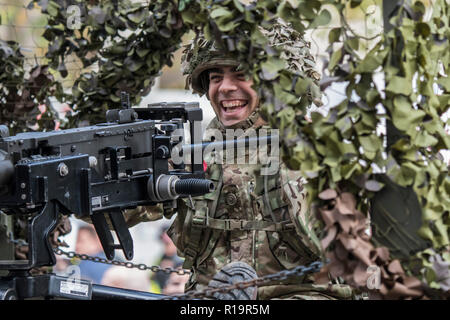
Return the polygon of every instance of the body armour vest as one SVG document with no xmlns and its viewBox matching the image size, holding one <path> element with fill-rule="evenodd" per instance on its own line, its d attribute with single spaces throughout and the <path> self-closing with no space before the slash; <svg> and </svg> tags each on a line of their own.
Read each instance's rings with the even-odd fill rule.
<svg viewBox="0 0 450 320">
<path fill-rule="evenodd" d="M 215 183 L 215 191 L 199 197 L 178 199 L 177 216 L 168 232 L 178 249 L 179 255 L 185 258 L 184 268 L 189 268 L 193 271 L 186 287 L 186 291 L 203 289 L 217 272 L 227 264 L 233 261 L 242 261 L 253 267 L 259 277 L 313 262 L 323 258 L 318 237 L 321 227 L 309 209 L 306 199 L 305 181 L 298 172 L 289 170 L 281 163 L 273 171 L 273 161 L 271 164 L 272 170 L 267 170 L 267 160 L 264 164 L 261 155 L 270 155 L 270 146 L 258 146 L 257 151 L 248 147 L 242 155 L 236 153 L 231 156 L 221 157 L 228 152 L 221 153 L 215 150 L 204 157 L 207 164 L 206 177 Z M 305 292 L 314 291 L 315 286 L 311 276 L 291 282 L 272 284 L 258 288 L 258 299 L 267 299 L 286 296 L 291 292 Z M 208 126 L 206 136 L 221 134 L 223 139 L 228 138 L 216 117 Z M 235 137 L 249 136 L 249 133 L 258 135 L 269 128 L 253 127 L 241 129 Z"/>
</svg>

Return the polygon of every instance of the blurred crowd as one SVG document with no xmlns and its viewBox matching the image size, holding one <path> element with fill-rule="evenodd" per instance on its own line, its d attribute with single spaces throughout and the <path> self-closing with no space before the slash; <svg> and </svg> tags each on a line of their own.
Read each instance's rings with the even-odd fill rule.
<svg viewBox="0 0 450 320">
<path fill-rule="evenodd" d="M 53 272 L 60 275 L 73 277 L 74 270 L 79 273 L 80 279 L 91 280 L 93 284 L 97 284 L 133 290 L 169 295 L 182 294 L 189 275 L 181 275 L 175 272 L 165 272 L 163 271 L 155 272 L 122 266 L 102 263 L 76 258 L 69 259 L 61 256 L 57 256 L 57 263 L 53 268 Z M 75 246 L 75 252 L 93 257 L 106 258 L 99 239 L 93 225 L 89 224 L 84 224 L 78 228 Z M 177 255 L 177 250 L 172 241 L 166 233 L 168 226 L 164 225 L 160 227 L 158 239 L 163 246 L 163 252 L 159 258 L 147 266 L 154 265 L 160 266 L 164 270 L 174 269 L 177 270 L 182 269 L 183 259 Z"/>
</svg>

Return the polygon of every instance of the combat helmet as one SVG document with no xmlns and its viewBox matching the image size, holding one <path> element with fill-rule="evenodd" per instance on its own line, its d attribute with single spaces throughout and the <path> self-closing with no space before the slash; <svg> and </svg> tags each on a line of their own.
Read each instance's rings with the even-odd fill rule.
<svg viewBox="0 0 450 320">
<path fill-rule="evenodd" d="M 182 58 L 182 70 L 184 75 L 187 75 L 186 82 L 186 89 L 192 88 L 193 92 L 202 95 L 207 93 L 208 81 L 206 77 L 202 77 L 203 72 L 211 68 L 221 66 L 231 66 L 235 67 L 240 65 L 239 61 L 229 53 L 227 53 L 223 50 L 213 41 L 208 41 L 200 31 L 193 40 L 184 47 Z M 277 19 L 275 23 L 266 28 L 259 27 L 262 34 L 266 36 L 272 48 L 282 49 L 281 57 L 288 62 L 288 69 L 304 78 L 310 78 L 317 86 L 320 76 L 316 71 L 314 59 L 310 52 L 310 43 L 306 41 L 302 35 L 281 19 Z M 321 97 L 312 97 L 311 101 L 318 99 Z"/>
<path fill-rule="evenodd" d="M 186 82 L 186 89 L 192 88 L 193 92 L 202 95 L 207 93 L 208 84 L 202 76 L 203 72 L 209 69 L 220 66 L 230 66 L 235 67 L 239 65 L 239 63 L 236 58 L 229 54 L 227 54 L 220 48 L 218 46 L 216 42 L 206 40 L 202 33 L 198 33 L 195 39 L 185 46 L 182 58 L 182 67 L 183 75 L 187 75 Z"/>
</svg>

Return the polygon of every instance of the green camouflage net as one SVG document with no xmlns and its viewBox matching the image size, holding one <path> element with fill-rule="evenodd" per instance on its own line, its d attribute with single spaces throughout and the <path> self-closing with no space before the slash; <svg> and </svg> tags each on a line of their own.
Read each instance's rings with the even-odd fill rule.
<svg viewBox="0 0 450 320">
<path fill-rule="evenodd" d="M 42 66 L 36 65 L 30 71 L 25 70 L 25 61 L 24 57 L 20 51 L 20 45 L 14 41 L 6 41 L 0 40 L 0 59 L 2 62 L 0 66 L 0 124 L 7 124 L 11 134 L 15 134 L 23 131 L 30 130 L 30 127 L 36 126 L 42 130 L 52 129 L 56 126 L 54 120 L 55 114 L 51 109 L 39 110 L 39 105 L 45 102 L 46 95 L 54 93 L 55 87 L 61 87 L 60 84 L 53 83 L 53 78 L 48 70 L 48 66 L 44 65 Z"/>
<path fill-rule="evenodd" d="M 449 149 L 450 142 L 442 116 L 449 109 L 450 95 L 449 67 L 450 5 L 446 0 L 433 0 L 429 15 L 421 1 L 402 1 L 399 8 L 391 18 L 392 30 L 379 36 L 369 52 L 362 54 L 359 49 L 366 42 L 345 21 L 343 13 L 346 9 L 362 6 L 364 1 L 265 0 L 244 4 L 237 0 L 204 1 L 196 0 L 151 0 L 148 5 L 134 4 L 127 1 L 38 1 L 48 18 L 49 27 L 44 36 L 51 41 L 47 55 L 50 68 L 65 77 L 64 56 L 75 53 L 82 61 L 85 67 L 98 64 L 100 70 L 83 73 L 75 82 L 71 95 L 60 91 L 57 96 L 71 105 L 76 112 L 68 125 L 75 126 L 80 119 L 96 122 L 104 116 L 105 109 L 119 106 L 121 90 L 129 92 L 135 105 L 148 92 L 163 66 L 171 64 L 172 54 L 180 45 L 182 35 L 191 30 L 204 34 L 207 40 L 214 41 L 241 62 L 241 68 L 250 74 L 260 95 L 262 112 L 272 127 L 280 129 L 283 159 L 291 169 L 300 170 L 308 180 L 307 186 L 311 203 L 324 223 L 326 232 L 321 244 L 329 251 L 330 263 L 325 270 L 357 286 L 366 288 L 367 268 L 373 264 L 381 268 L 381 289 L 374 292 L 384 298 L 415 298 L 439 296 L 448 291 L 449 240 L 450 182 L 448 167 L 439 155 L 440 150 Z M 326 116 L 314 111 L 309 122 L 305 117 L 309 106 L 320 96 L 316 75 L 301 66 L 294 73 L 289 67 L 290 54 L 271 44 L 274 38 L 283 37 L 272 28 L 281 18 L 301 35 L 307 30 L 326 25 L 331 21 L 331 9 L 339 13 L 340 25 L 329 32 L 329 59 L 323 74 L 322 89 L 332 82 L 346 84 L 346 99 L 330 110 Z M 70 4 L 81 6 L 85 19 L 77 32 L 66 27 L 67 14 L 64 7 Z M 372 209 L 374 226 L 373 238 L 366 234 L 365 218 Z M 406 195 L 392 205 L 383 189 Z M 378 88 L 373 75 L 382 71 L 384 87 Z M 394 135 L 378 132 L 377 128 L 385 123 Z M 395 204 L 401 209 L 394 216 Z M 409 208 L 416 213 L 409 216 Z"/>
</svg>

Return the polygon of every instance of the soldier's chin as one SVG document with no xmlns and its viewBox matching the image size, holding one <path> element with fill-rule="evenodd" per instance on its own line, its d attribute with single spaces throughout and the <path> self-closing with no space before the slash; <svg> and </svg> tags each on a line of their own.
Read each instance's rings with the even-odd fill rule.
<svg viewBox="0 0 450 320">
<path fill-rule="evenodd" d="M 221 115 L 220 119 L 223 125 L 226 126 L 231 126 L 236 124 L 247 119 L 249 115 L 248 108 L 248 104 L 247 106 L 241 109 L 231 113 L 227 112 L 224 112 L 223 108 L 222 110 L 221 108 Z"/>
<path fill-rule="evenodd" d="M 223 119 L 222 117 L 221 121 L 224 126 L 229 127 L 234 125 L 246 119 L 246 117 L 241 117 L 243 118 L 233 119 Z"/>
</svg>

